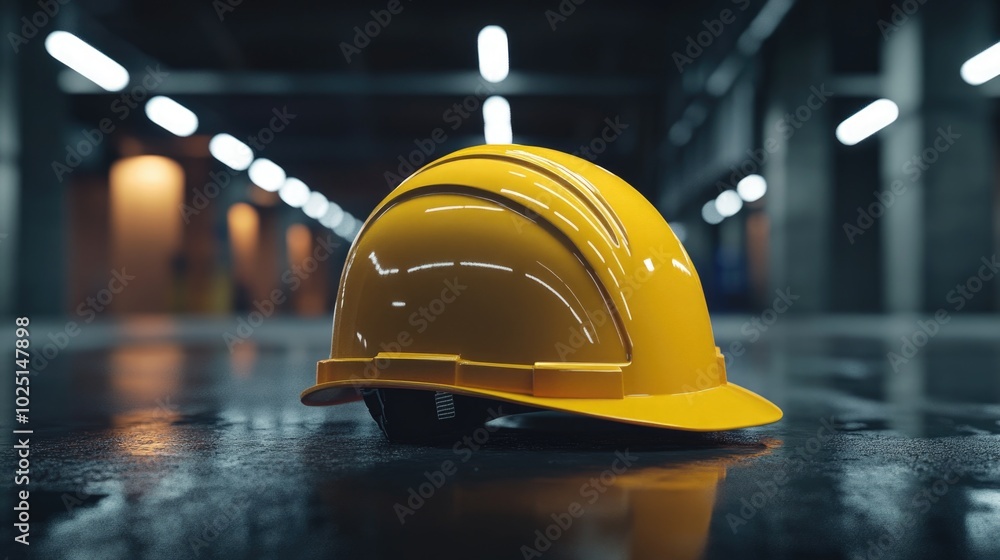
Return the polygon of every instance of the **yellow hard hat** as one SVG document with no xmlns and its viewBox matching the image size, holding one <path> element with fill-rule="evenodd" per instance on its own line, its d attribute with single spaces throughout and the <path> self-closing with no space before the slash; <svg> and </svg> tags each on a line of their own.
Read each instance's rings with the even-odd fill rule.
<svg viewBox="0 0 1000 560">
<path fill-rule="evenodd" d="M 688 254 L 656 209 L 625 181 L 589 161 L 548 149 L 515 145 L 484 145 L 460 150 L 433 162 L 414 173 L 378 205 L 362 227 L 347 256 L 336 301 L 331 357 L 318 363 L 316 384 L 300 395 L 306 405 L 327 405 L 359 399 L 361 392 L 386 435 L 420 432 L 435 422 L 458 427 L 464 419 L 540 409 L 570 412 L 641 425 L 696 431 L 716 431 L 766 424 L 780 420 L 782 411 L 763 397 L 726 381 L 725 360 L 715 343 L 701 283 Z"/>
</svg>

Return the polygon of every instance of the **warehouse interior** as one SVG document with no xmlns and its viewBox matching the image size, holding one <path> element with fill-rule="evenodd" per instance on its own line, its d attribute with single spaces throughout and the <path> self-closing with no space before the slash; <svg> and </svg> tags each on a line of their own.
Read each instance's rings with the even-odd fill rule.
<svg viewBox="0 0 1000 560">
<path fill-rule="evenodd" d="M 348 3 L 213 1 L 18 0 L 0 10 L 0 232 L 0 311 L 13 346 L 15 317 L 31 317 L 32 546 L 18 545 L 12 522 L 0 528 L 10 558 L 255 558 L 292 557 L 621 558 L 996 558 L 1000 525 L 1000 143 L 1000 8 L 995 2 L 722 0 L 701 3 L 588 0 L 488 3 L 375 0 Z M 541 146 L 585 158 L 627 181 L 661 213 L 696 267 L 730 380 L 768 398 L 785 412 L 777 424 L 723 432 L 666 431 L 551 413 L 504 416 L 462 440 L 429 446 L 386 442 L 363 403 L 310 408 L 298 401 L 330 350 L 331 322 L 347 254 L 373 208 L 414 171 L 448 153 L 485 143 Z M 16 433 L 2 434 L 4 467 L 17 470 Z M 0 414 L 15 418 L 13 382 Z"/>
</svg>

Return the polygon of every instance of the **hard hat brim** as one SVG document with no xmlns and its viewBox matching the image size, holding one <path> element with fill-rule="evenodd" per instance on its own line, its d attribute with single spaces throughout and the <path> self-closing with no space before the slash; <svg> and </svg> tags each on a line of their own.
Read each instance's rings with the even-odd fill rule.
<svg viewBox="0 0 1000 560">
<path fill-rule="evenodd" d="M 343 380 L 320 383 L 302 392 L 300 397 L 303 405 L 322 406 L 352 401 L 359 398 L 357 388 L 393 388 L 445 392 L 487 398 L 545 409 L 574 413 L 609 420 L 647 426 L 689 431 L 722 431 L 770 424 L 783 418 L 782 410 L 768 400 L 740 386 L 730 383 L 699 391 L 675 394 L 632 396 L 616 399 L 563 398 L 543 397 L 470 387 L 461 387 L 433 383 L 375 378 L 364 380 Z"/>
</svg>

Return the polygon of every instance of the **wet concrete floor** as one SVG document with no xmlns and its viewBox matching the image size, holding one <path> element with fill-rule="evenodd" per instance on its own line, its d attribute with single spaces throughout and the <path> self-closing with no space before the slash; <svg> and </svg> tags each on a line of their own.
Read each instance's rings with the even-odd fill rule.
<svg viewBox="0 0 1000 560">
<path fill-rule="evenodd" d="M 715 326 L 720 345 L 742 339 L 748 351 L 733 361 L 729 379 L 768 397 L 785 410 L 785 419 L 771 426 L 716 434 L 692 434 L 640 428 L 551 414 L 503 418 L 466 440 L 431 446 L 389 444 L 360 402 L 327 409 L 301 406 L 297 394 L 312 382 L 315 361 L 329 352 L 329 322 L 273 319 L 230 354 L 220 335 L 233 321 L 148 320 L 92 325 L 32 376 L 30 435 L 30 547 L 13 543 L 14 477 L 4 474 L 2 539 L 9 558 L 69 559 L 206 558 L 537 558 L 568 559 L 657 558 L 1000 558 L 1000 320 L 956 320 L 895 369 L 888 357 L 915 328 L 914 320 L 848 318 L 787 318 L 752 343 L 741 330 L 743 319 L 722 319 Z M 6 428 L 0 436 L 3 469 L 13 474 L 15 436 Z M 56 322 L 34 327 L 36 340 L 62 327 Z M 0 414 L 13 418 L 12 398 L 3 399 Z"/>
</svg>

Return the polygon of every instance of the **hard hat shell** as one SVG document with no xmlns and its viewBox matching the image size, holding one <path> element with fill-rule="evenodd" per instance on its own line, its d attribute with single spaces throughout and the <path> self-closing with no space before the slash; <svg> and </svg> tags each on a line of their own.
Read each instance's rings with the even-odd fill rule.
<svg viewBox="0 0 1000 560">
<path fill-rule="evenodd" d="M 766 424 L 781 419 L 780 409 L 759 395 L 726 381 L 725 360 L 716 346 L 699 277 L 686 251 L 657 210 L 626 182 L 595 164 L 554 150 L 518 145 L 487 145 L 463 149 L 428 164 L 408 178 L 377 206 L 359 232 L 346 259 L 335 307 L 331 358 L 317 363 L 317 383 L 300 395 L 304 405 L 329 405 L 356 399 L 361 388 L 415 389 L 480 397 L 643 425 L 698 431 L 715 431 Z"/>
</svg>

